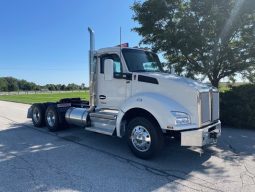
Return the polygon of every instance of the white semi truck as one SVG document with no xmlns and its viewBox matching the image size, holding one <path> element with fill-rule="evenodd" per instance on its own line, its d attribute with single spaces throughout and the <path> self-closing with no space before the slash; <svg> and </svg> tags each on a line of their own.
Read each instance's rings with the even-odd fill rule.
<svg viewBox="0 0 255 192">
<path fill-rule="evenodd" d="M 34 126 L 39 127 L 46 125 L 50 131 L 56 131 L 61 129 L 67 125 L 74 125 L 82 127 L 86 130 L 117 137 L 125 138 L 132 152 L 137 156 L 145 159 L 154 156 L 161 148 L 164 142 L 164 136 L 179 136 L 181 145 L 184 146 L 196 146 L 201 147 L 205 145 L 215 143 L 221 132 L 221 123 L 219 119 L 219 94 L 217 89 L 193 80 L 164 72 L 158 57 L 156 54 L 146 50 L 135 48 L 121 47 L 114 47 L 95 50 L 95 39 L 93 30 L 89 27 L 90 37 L 89 66 L 90 86 L 90 101 L 84 101 L 79 98 L 71 98 L 63 99 L 55 103 L 37 103 L 32 105 L 28 111 L 28 118 L 32 118 Z"/>
</svg>

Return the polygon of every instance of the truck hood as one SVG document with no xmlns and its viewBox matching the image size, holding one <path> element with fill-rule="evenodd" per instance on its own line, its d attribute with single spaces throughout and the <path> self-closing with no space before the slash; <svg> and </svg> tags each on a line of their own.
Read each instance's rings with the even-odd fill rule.
<svg viewBox="0 0 255 192">
<path fill-rule="evenodd" d="M 190 115 L 192 123 L 195 123 L 199 127 L 200 120 L 198 114 L 199 108 L 198 101 L 200 93 L 204 92 L 208 92 L 213 88 L 205 84 L 183 77 L 171 74 L 156 72 L 140 72 L 136 74 L 139 75 L 157 79 L 158 83 L 159 84 L 140 81 L 132 81 L 132 95 L 143 94 L 148 94 L 148 95 L 152 93 L 159 96 L 158 98 L 164 97 L 168 98 L 168 101 L 162 101 L 162 105 L 177 106 L 173 104 L 178 104 L 178 107 L 174 108 L 175 107 L 169 107 L 169 111 L 178 111 L 187 113 Z M 150 82 L 155 82 L 154 80 Z M 165 114 L 166 116 L 170 114 Z"/>
<path fill-rule="evenodd" d="M 178 84 L 187 87 L 195 89 L 199 91 L 206 91 L 213 87 L 211 87 L 208 85 L 191 79 L 175 75 L 166 73 L 156 72 L 144 72 L 138 74 L 141 75 L 156 78 L 159 82 L 165 82 L 166 84 L 166 81 L 171 82 L 175 84 Z"/>
</svg>

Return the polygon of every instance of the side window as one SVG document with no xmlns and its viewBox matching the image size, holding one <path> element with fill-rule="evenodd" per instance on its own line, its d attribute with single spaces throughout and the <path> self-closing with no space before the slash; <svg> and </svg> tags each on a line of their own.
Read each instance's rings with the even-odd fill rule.
<svg viewBox="0 0 255 192">
<path fill-rule="evenodd" d="M 104 61 L 107 59 L 112 59 L 114 63 L 114 72 L 120 73 L 122 72 L 122 68 L 119 56 L 115 54 L 109 54 L 101 56 L 100 63 L 100 73 L 104 73 Z"/>
<path fill-rule="evenodd" d="M 115 72 L 119 73 L 123 71 L 121 69 L 121 65 L 120 61 L 114 61 L 114 72 Z"/>
</svg>

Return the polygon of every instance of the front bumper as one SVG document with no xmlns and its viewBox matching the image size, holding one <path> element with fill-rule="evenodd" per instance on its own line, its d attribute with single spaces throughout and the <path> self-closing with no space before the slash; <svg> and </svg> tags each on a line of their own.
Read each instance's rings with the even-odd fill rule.
<svg viewBox="0 0 255 192">
<path fill-rule="evenodd" d="M 221 135 L 221 123 L 219 119 L 218 121 L 212 124 L 200 129 L 192 130 L 188 130 L 181 132 L 181 146 L 195 146 L 200 147 L 209 144 L 213 144 L 217 142 L 217 138 Z"/>
</svg>

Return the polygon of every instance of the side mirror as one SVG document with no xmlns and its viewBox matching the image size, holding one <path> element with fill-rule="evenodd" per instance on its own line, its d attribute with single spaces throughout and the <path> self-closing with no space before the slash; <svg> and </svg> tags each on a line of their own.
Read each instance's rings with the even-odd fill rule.
<svg viewBox="0 0 255 192">
<path fill-rule="evenodd" d="M 113 78 L 113 72 L 114 64 L 112 59 L 106 59 L 104 62 L 104 72 L 105 80 L 112 80 Z"/>
</svg>

